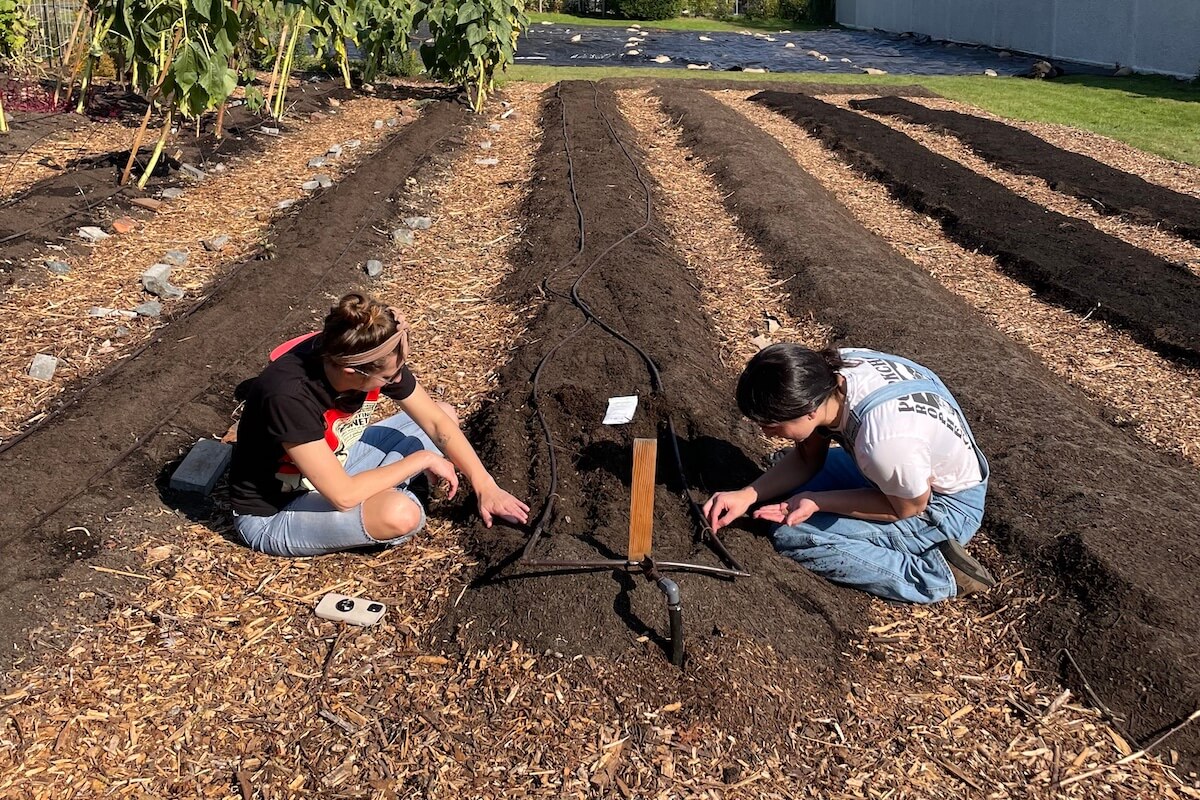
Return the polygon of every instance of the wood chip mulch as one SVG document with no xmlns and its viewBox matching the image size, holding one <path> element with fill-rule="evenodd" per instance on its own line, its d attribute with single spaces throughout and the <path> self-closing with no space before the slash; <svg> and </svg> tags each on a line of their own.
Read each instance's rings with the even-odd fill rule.
<svg viewBox="0 0 1200 800">
<path fill-rule="evenodd" d="M 405 104 L 364 97 L 344 104 L 335 115 L 297 124 L 296 131 L 270 140 L 265 148 L 251 157 L 237 158 L 225 172 L 210 174 L 156 214 L 142 212 L 132 233 L 112 237 L 92 247 L 83 257 L 66 257 L 72 272 L 27 285 L 11 284 L 0 294 L 0 339 L 7 343 L 0 355 L 0 436 L 8 436 L 39 417 L 70 382 L 96 374 L 149 338 L 164 321 L 150 318 L 91 317 L 88 310 L 96 306 L 127 311 L 152 298 L 143 292 L 139 277 L 147 267 L 162 261 L 168 249 L 188 251 L 188 265 L 172 269 L 171 282 L 188 292 L 183 300 L 163 301 L 164 315 L 195 301 L 208 285 L 257 248 L 281 200 L 300 200 L 305 194 L 300 185 L 319 172 L 337 180 L 397 128 L 374 129 L 375 119 L 397 117 L 402 124 L 415 118 L 413 112 L 400 113 Z M 38 353 L 55 356 L 61 361 L 53 379 L 46 383 L 26 376 L 33 357 Z M 357 138 L 363 143 L 317 170 L 306 165 L 311 158 L 324 154 L 328 146 Z M 219 235 L 232 237 L 221 252 L 206 252 L 200 241 Z"/>
<path fill-rule="evenodd" d="M 1200 246 L 1167 231 L 1116 216 L 1101 214 L 1091 205 L 1077 198 L 1053 190 L 1041 178 L 1013 173 L 993 165 L 973 152 L 970 147 L 951 134 L 937 131 L 926 126 L 909 123 L 890 116 L 877 115 L 849 108 L 849 101 L 870 96 L 839 96 L 820 97 L 824 101 L 876 120 L 905 134 L 931 151 L 959 163 L 977 173 L 999 183 L 1025 199 L 1062 214 L 1084 220 L 1102 232 L 1149 252 L 1167 261 L 1181 265 L 1200 276 Z M 968 108 L 958 108 L 959 113 L 972 113 Z"/>
<path fill-rule="evenodd" d="M 469 130 L 461 155 L 445 170 L 444 181 L 410 188 L 409 207 L 397 209 L 396 226 L 405 216 L 424 215 L 426 207 L 434 209 L 431 229 L 416 231 L 414 246 L 393 246 L 384 259 L 385 271 L 381 279 L 367 288 L 401 308 L 412 326 L 412 365 L 430 394 L 455 406 L 463 419 L 476 411 L 495 386 L 498 370 L 505 364 L 531 309 L 515 308 L 494 299 L 500 281 L 510 272 L 510 252 L 521 240 L 520 205 L 529 190 L 534 158 L 540 142 L 540 84 L 514 83 L 505 88 L 502 99 L 511 106 L 495 105 L 486 122 Z M 495 166 L 476 162 L 496 158 Z M 500 117 L 511 109 L 516 113 Z"/>
<path fill-rule="evenodd" d="M 650 643 L 616 661 L 532 653 L 517 642 L 492 650 L 450 655 L 428 640 L 446 609 L 459 601 L 473 568 L 453 527 L 440 520 L 435 506 L 428 531 L 402 548 L 286 561 L 255 554 L 230 541 L 229 526 L 135 518 L 126 534 L 136 557 L 115 579 L 145 587 L 62 651 L 0 677 L 0 796 L 38 798 L 132 797 L 305 798 L 753 798 L 1200 797 L 1157 760 L 1142 757 L 1097 714 L 1031 676 L 1014 626 L 1023 609 L 1045 600 L 1011 576 L 987 600 L 913 609 L 876 605 L 868 636 L 849 649 L 846 702 L 820 709 L 800 687 L 796 665 L 762 644 L 713 638 L 693 648 L 688 668 L 663 695 L 623 681 L 629 661 L 663 661 Z M 419 282 L 397 274 L 395 290 L 419 332 L 413 354 L 419 358 L 425 382 L 434 385 L 460 357 L 464 381 L 450 380 L 443 395 L 466 409 L 484 399 L 503 347 L 476 358 L 477 337 L 447 333 L 473 324 L 499 332 L 519 326 L 520 311 L 495 302 L 447 303 L 445 287 L 484 290 L 504 272 L 509 244 L 490 240 L 516 229 L 528 183 L 488 208 L 495 229 L 474 237 L 472 212 L 508 186 L 467 192 L 452 173 L 430 190 L 428 212 L 436 221 L 401 258 L 434 264 L 434 246 L 447 245 L 456 252 L 428 275 L 443 288 L 402 298 Z M 672 175 L 695 192 L 676 192 L 662 213 L 703 282 L 727 268 L 725 292 L 753 298 L 744 311 L 722 310 L 732 360 L 765 309 L 777 314 L 775 287 L 762 288 L 761 256 L 739 246 L 741 262 L 703 259 L 706 226 L 737 236 L 701 163 L 686 161 L 671 126 L 636 94 L 622 97 L 658 178 Z M 523 115 L 489 135 L 510 180 L 528 174 L 538 135 L 536 94 L 511 86 L 504 95 Z M 328 590 L 389 603 L 384 623 L 367 629 L 341 628 L 312 616 L 312 605 Z M 757 709 L 791 720 L 784 730 L 766 732 L 749 725 Z M 696 709 L 714 704 L 740 712 L 747 724 L 734 727 Z M 790 337 L 809 323 L 780 318 Z M 490 277 L 474 285 L 482 261 Z M 701 706 L 699 689 L 714 697 Z"/>
<path fill-rule="evenodd" d="M 773 135 L 803 167 L 836 196 L 865 227 L 887 240 L 899 253 L 927 271 L 993 322 L 997 328 L 1029 347 L 1053 371 L 1074 383 L 1113 411 L 1116 423 L 1127 424 L 1150 444 L 1175 452 L 1200 466 L 1200 370 L 1176 364 L 1142 346 L 1125 333 L 1101 321 L 1089 319 L 1042 301 L 1027 286 L 1006 276 L 991 257 L 964 249 L 945 236 L 939 223 L 898 203 L 880 183 L 866 180 L 793 123 L 748 100 L 749 93 L 722 92 L 713 95 Z"/>
</svg>

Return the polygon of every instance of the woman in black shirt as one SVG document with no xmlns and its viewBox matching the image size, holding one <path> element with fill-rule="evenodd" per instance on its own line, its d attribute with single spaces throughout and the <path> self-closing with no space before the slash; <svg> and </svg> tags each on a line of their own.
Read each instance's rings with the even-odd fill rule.
<svg viewBox="0 0 1200 800">
<path fill-rule="evenodd" d="M 323 332 L 281 345 L 266 369 L 249 383 L 231 467 L 231 496 L 237 530 L 251 548 L 275 555 L 306 556 L 383 543 L 394 544 L 406 541 L 424 526 L 424 510 L 408 483 L 421 472 L 446 486 L 451 498 L 458 489 L 457 467 L 475 489 L 480 515 L 489 528 L 495 517 L 525 524 L 529 507 L 496 484 L 459 428 L 453 408 L 430 397 L 407 368 L 408 326 L 398 312 L 361 293 L 351 293 L 342 298 L 326 317 Z M 402 412 L 371 426 L 370 418 L 381 393 L 396 401 Z"/>
</svg>

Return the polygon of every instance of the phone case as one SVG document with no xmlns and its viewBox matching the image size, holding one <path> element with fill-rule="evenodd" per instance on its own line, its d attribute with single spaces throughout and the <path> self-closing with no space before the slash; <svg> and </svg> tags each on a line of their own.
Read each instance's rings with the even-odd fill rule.
<svg viewBox="0 0 1200 800">
<path fill-rule="evenodd" d="M 347 623 L 360 626 L 367 626 L 375 624 L 384 616 L 387 607 L 383 604 L 360 597 L 350 597 L 335 593 L 329 593 L 324 596 L 318 604 L 315 611 L 316 615 L 323 619 Z"/>
</svg>

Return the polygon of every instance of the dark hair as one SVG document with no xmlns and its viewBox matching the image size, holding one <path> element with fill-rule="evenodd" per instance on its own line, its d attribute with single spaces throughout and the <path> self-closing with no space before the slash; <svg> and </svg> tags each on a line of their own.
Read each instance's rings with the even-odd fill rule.
<svg viewBox="0 0 1200 800">
<path fill-rule="evenodd" d="M 799 418 L 816 410 L 838 387 L 837 372 L 845 365 L 837 349 L 832 346 L 818 352 L 794 343 L 778 343 L 765 348 L 750 359 L 738 380 L 736 395 L 738 406 L 746 417 L 758 424 L 775 424 Z"/>
<path fill-rule="evenodd" d="M 368 295 L 356 291 L 342 297 L 325 318 L 321 347 L 322 355 L 334 361 L 367 351 L 379 346 L 397 332 L 397 322 L 388 307 Z M 385 367 L 390 354 L 360 368 L 367 371 Z"/>
</svg>

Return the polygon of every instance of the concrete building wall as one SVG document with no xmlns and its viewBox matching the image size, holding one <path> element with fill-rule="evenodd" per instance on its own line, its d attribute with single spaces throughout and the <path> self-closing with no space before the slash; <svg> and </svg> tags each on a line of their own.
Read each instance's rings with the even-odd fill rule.
<svg viewBox="0 0 1200 800">
<path fill-rule="evenodd" d="M 1119 63 L 1144 72 L 1156 72 L 1191 77 L 1200 72 L 1200 0 L 838 0 L 837 13 L 839 23 L 855 28 L 927 34 L 935 38 L 985 45 L 1092 64 L 1107 65 Z"/>
</svg>

